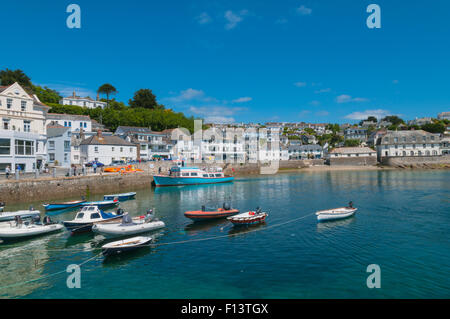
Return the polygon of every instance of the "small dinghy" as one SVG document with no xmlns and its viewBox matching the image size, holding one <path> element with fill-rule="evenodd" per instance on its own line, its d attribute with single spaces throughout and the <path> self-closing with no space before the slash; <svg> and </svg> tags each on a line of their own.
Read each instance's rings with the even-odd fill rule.
<svg viewBox="0 0 450 319">
<path fill-rule="evenodd" d="M 102 246 L 102 252 L 104 256 L 108 256 L 122 253 L 131 251 L 140 248 L 149 246 L 154 239 L 150 237 L 146 237 L 138 236 L 140 237 L 135 237 L 124 240 L 117 241 L 106 244 Z"/>
<path fill-rule="evenodd" d="M 230 217 L 226 218 L 235 226 L 247 226 L 251 225 L 265 222 L 265 220 L 268 215 L 267 213 L 263 212 L 262 212 L 261 208 L 257 208 L 256 211 L 252 211 L 240 214 Z"/>
<path fill-rule="evenodd" d="M 116 197 L 114 200 L 110 200 L 98 201 L 88 202 L 84 203 L 81 205 L 82 207 L 87 206 L 96 206 L 101 209 L 104 209 L 114 207 L 119 205 L 119 201 Z"/>
<path fill-rule="evenodd" d="M 229 217 L 235 215 L 239 213 L 239 211 L 240 210 L 231 208 L 229 204 L 225 203 L 224 203 L 222 208 L 214 209 L 208 209 L 204 206 L 201 207 L 203 208 L 199 211 L 189 211 L 184 213 L 185 217 L 192 219 L 194 221 L 202 221 L 215 219 Z"/>
<path fill-rule="evenodd" d="M 357 210 L 357 208 L 354 208 L 352 202 L 350 202 L 348 207 L 344 207 L 327 210 L 320 211 L 316 212 L 316 214 L 318 221 L 328 221 L 347 218 L 353 216 Z"/>
<path fill-rule="evenodd" d="M 47 215 L 44 219 L 43 223 L 40 223 L 40 217 L 35 218 L 30 222 L 24 222 L 20 217 L 16 217 L 16 222 L 10 222 L 9 227 L 0 227 L 0 238 L 4 240 L 10 240 L 19 239 L 42 235 L 59 231 L 63 228 L 63 225 L 56 223 L 52 222 L 50 218 Z"/>
<path fill-rule="evenodd" d="M 24 210 L 13 212 L 0 212 L 0 222 L 10 221 L 14 220 L 17 216 L 21 217 L 23 219 L 28 218 L 32 218 L 38 216 L 40 216 L 40 211 L 33 210 L 31 207 L 30 210 Z"/>
<path fill-rule="evenodd" d="M 123 215 L 123 210 L 119 208 L 116 213 L 106 213 L 101 210 L 96 206 L 86 206 L 81 209 L 77 214 L 74 220 L 70 221 L 64 221 L 63 223 L 66 228 L 73 233 L 87 232 L 91 231 L 94 224 L 112 222 L 117 221 L 122 219 Z"/>
<path fill-rule="evenodd" d="M 133 235 L 151 231 L 165 227 L 165 223 L 154 217 L 151 210 L 147 214 L 147 216 L 143 216 L 132 219 L 128 213 L 123 214 L 122 223 L 97 224 L 93 226 L 92 230 L 97 233 L 101 234 L 105 236 L 118 236 Z"/>
<path fill-rule="evenodd" d="M 136 192 L 131 192 L 127 193 L 117 194 L 108 195 L 104 195 L 104 200 L 114 200 L 116 197 L 119 201 L 123 201 L 132 199 L 136 196 Z"/>
<path fill-rule="evenodd" d="M 43 204 L 43 206 L 47 212 L 48 211 L 61 210 L 72 208 L 75 208 L 80 207 L 83 203 L 87 203 L 86 202 L 85 200 L 77 200 L 79 201 L 74 201 L 58 203 L 47 204 Z"/>
</svg>

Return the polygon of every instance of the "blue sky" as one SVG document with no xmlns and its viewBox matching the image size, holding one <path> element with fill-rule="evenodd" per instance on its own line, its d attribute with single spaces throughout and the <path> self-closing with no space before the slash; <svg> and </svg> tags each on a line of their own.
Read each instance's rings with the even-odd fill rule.
<svg viewBox="0 0 450 319">
<path fill-rule="evenodd" d="M 209 0 L 189 1 L 97 0 L 47 1 L 17 0 L 3 3 L 0 13 L 2 36 L 0 55 L 0 68 L 23 69 L 37 84 L 46 85 L 68 96 L 75 88 L 78 94 L 95 96 L 95 91 L 101 84 L 109 82 L 118 89 L 117 99 L 127 102 L 137 89 L 151 88 L 161 103 L 174 110 L 216 121 L 257 122 L 275 121 L 354 122 L 368 115 L 396 114 L 406 119 L 425 116 L 435 116 L 440 112 L 450 110 L 450 1 L 394 0 L 343 0 L 227 1 Z M 66 8 L 71 2 L 81 6 L 81 29 L 69 29 L 66 25 Z M 366 8 L 371 2 L 381 6 L 382 29 L 368 29 Z"/>
</svg>

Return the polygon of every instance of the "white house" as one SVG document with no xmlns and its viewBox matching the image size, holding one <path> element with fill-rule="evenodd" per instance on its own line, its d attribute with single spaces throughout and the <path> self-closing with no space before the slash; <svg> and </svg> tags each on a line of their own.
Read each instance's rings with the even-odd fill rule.
<svg viewBox="0 0 450 319">
<path fill-rule="evenodd" d="M 85 163 L 93 161 L 98 161 L 106 165 L 108 165 L 117 160 L 129 161 L 133 161 L 137 159 L 137 146 L 117 136 L 111 135 L 112 136 L 104 135 L 99 130 L 97 134 L 87 138 L 80 143 L 80 147 L 81 157 L 80 162 Z"/>
<path fill-rule="evenodd" d="M 439 134 L 430 133 L 422 130 L 414 130 L 412 131 L 389 131 L 377 140 L 377 146 L 378 160 L 380 161 L 386 157 L 435 156 L 439 156 L 443 154 L 440 148 L 441 143 Z"/>
<path fill-rule="evenodd" d="M 443 112 L 438 114 L 438 119 L 441 120 L 445 120 L 443 119 L 450 120 L 450 112 Z"/>
<path fill-rule="evenodd" d="M 45 150 L 46 138 L 45 117 L 49 107 L 40 102 L 37 96 L 29 94 L 17 83 L 11 85 L 0 87 L 0 171 L 3 172 L 8 165 L 13 172 L 16 167 L 20 167 L 21 171 L 32 172 L 35 168 L 40 168 L 46 163 L 46 152 Z"/>
<path fill-rule="evenodd" d="M 289 159 L 319 159 L 323 157 L 323 147 L 317 144 L 315 145 L 290 145 L 289 148 Z"/>
<path fill-rule="evenodd" d="M 48 163 L 58 166 L 69 168 L 71 165 L 71 136 L 72 134 L 70 128 L 58 125 L 48 125 L 47 128 L 47 147 Z"/>
<path fill-rule="evenodd" d="M 108 105 L 106 104 L 108 103 L 101 101 L 100 102 L 97 94 L 97 100 L 93 100 L 92 98 L 88 97 L 82 97 L 76 96 L 75 90 L 72 96 L 62 98 L 60 101 L 60 104 L 65 105 L 74 105 L 93 109 L 99 107 L 104 108 Z"/>
<path fill-rule="evenodd" d="M 376 165 L 377 161 L 376 151 L 368 147 L 342 147 L 331 150 L 328 154 L 328 161 L 330 165 Z"/>
<path fill-rule="evenodd" d="M 72 132 L 78 132 L 83 129 L 85 132 L 92 132 L 92 122 L 89 116 L 83 115 L 61 114 L 52 113 L 48 113 L 46 117 L 46 125 L 53 125 L 57 124 L 66 127 L 70 128 Z"/>
</svg>

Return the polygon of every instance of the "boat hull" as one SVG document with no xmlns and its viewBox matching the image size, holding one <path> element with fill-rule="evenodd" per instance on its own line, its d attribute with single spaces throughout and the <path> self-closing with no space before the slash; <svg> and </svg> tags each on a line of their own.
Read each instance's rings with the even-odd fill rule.
<svg viewBox="0 0 450 319">
<path fill-rule="evenodd" d="M 161 221 L 153 221 L 155 222 L 143 223 L 139 223 L 131 225 L 111 224 L 97 224 L 91 229 L 95 232 L 105 236 L 112 237 L 134 235 L 152 231 L 163 228 L 165 227 L 165 223 Z"/>
<path fill-rule="evenodd" d="M 28 227 L 18 228 L 14 227 L 6 228 L 0 228 L 0 238 L 4 240 L 9 240 L 26 238 L 38 236 L 55 232 L 62 230 L 63 226 L 60 224 L 54 224 L 50 225 L 39 225 Z"/>
<path fill-rule="evenodd" d="M 218 178 L 213 177 L 209 178 L 203 177 L 177 177 L 158 175 L 153 176 L 155 187 L 172 186 L 193 185 L 208 184 L 223 183 L 232 182 L 234 179 L 234 177 L 216 177 Z"/>
<path fill-rule="evenodd" d="M 102 202 L 91 202 L 82 204 L 81 206 L 96 206 L 100 209 L 102 209 L 114 207 L 118 205 L 119 203 L 118 201 L 114 202 L 115 201 L 104 201 Z"/>
<path fill-rule="evenodd" d="M 239 213 L 239 210 L 235 209 L 231 209 L 233 210 L 215 211 L 193 211 L 187 212 L 183 215 L 188 218 L 196 222 L 200 221 L 204 221 L 217 219 L 229 217 L 235 215 Z"/>
<path fill-rule="evenodd" d="M 105 257 L 115 255 L 126 253 L 140 248 L 149 247 L 149 244 L 154 240 L 150 237 L 139 237 L 137 238 L 131 238 L 126 240 L 110 243 L 106 245 L 102 246 L 102 253 Z M 132 241 L 135 239 L 139 239 L 139 243 L 132 245 L 125 245 L 117 247 L 114 246 L 122 243 L 126 243 L 128 241 Z"/>
<path fill-rule="evenodd" d="M 82 222 L 64 221 L 63 224 L 66 229 L 70 231 L 74 234 L 88 232 L 92 231 L 93 226 L 94 224 L 109 223 L 115 221 L 117 221 L 123 217 L 123 215 L 118 216 L 100 221 L 94 222 Z"/>
<path fill-rule="evenodd" d="M 108 195 L 104 195 L 104 200 L 113 200 L 116 198 L 118 198 L 119 201 L 123 201 L 128 200 L 135 198 L 136 194 L 134 191 L 133 193 L 119 194 Z"/>
<path fill-rule="evenodd" d="M 249 213 L 246 213 L 231 217 L 227 218 L 233 225 L 237 227 L 244 226 L 249 226 L 257 224 L 264 223 L 266 218 L 268 215 L 267 213 L 263 213 L 252 215 L 246 215 Z"/>
<path fill-rule="evenodd" d="M 355 215 L 357 209 L 353 209 L 353 210 L 340 213 L 327 213 L 326 211 L 317 213 L 317 220 L 320 222 L 332 221 L 337 220 L 349 218 Z"/>
<path fill-rule="evenodd" d="M 43 205 L 46 211 L 65 210 L 63 209 L 76 208 L 82 206 L 82 204 L 86 203 L 86 201 L 78 201 L 80 202 L 69 203 L 65 203 L 47 204 Z"/>
</svg>

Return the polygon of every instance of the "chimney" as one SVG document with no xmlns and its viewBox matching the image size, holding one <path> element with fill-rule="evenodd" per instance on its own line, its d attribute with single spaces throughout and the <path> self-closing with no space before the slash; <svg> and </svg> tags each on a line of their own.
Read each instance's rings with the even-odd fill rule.
<svg viewBox="0 0 450 319">
<path fill-rule="evenodd" d="M 76 96 L 75 89 L 73 92 L 73 96 L 75 99 Z"/>
<path fill-rule="evenodd" d="M 82 142 L 85 138 L 85 136 L 84 131 L 81 127 L 80 132 L 80 138 Z"/>
<path fill-rule="evenodd" d="M 103 139 L 102 131 L 100 129 L 99 131 L 98 129 L 97 134 L 98 139 L 101 139 L 99 140 Z"/>
<path fill-rule="evenodd" d="M 100 100 L 99 95 L 99 93 L 97 93 L 97 97 L 96 100 L 99 101 Z"/>
</svg>

